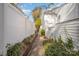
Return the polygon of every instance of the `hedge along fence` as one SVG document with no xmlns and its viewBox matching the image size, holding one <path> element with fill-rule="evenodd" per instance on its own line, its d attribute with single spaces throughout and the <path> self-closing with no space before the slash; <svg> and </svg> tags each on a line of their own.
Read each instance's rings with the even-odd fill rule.
<svg viewBox="0 0 79 59">
<path fill-rule="evenodd" d="M 8 48 L 7 53 L 8 56 L 20 56 L 25 54 L 23 53 L 27 53 L 28 54 L 30 50 L 28 52 L 27 50 L 32 47 L 29 47 L 33 40 L 34 35 L 30 35 L 32 36 L 26 38 L 21 42 L 17 43 L 14 45 L 8 44 L 6 47 Z"/>
<path fill-rule="evenodd" d="M 57 40 L 53 40 L 49 46 L 48 46 L 46 50 L 45 48 L 45 55 L 48 56 L 79 56 L 79 51 L 74 51 L 73 43 L 72 38 L 67 38 L 67 42 L 63 42 L 62 40 L 64 39 L 60 37 L 62 36 L 60 36 Z"/>
<path fill-rule="evenodd" d="M 78 56 L 79 55 L 79 51 L 75 51 L 74 48 L 72 38 L 68 32 L 66 28 L 63 30 L 65 30 L 66 40 L 67 42 L 62 41 L 64 40 L 64 39 L 60 34 L 58 38 L 56 35 L 54 39 L 53 40 L 53 41 L 50 42 L 51 44 L 46 48 L 48 49 L 45 49 L 45 55 L 50 56 L 76 56 L 77 55 Z M 45 43 L 50 43 L 48 42 Z M 44 45 L 45 45 L 45 44 L 44 43 Z"/>
</svg>

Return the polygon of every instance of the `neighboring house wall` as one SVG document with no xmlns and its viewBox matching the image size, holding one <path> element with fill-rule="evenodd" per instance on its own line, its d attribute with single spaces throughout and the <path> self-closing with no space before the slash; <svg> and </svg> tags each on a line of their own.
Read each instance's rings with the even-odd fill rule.
<svg viewBox="0 0 79 59">
<path fill-rule="evenodd" d="M 55 25 L 55 26 L 52 27 L 50 31 L 51 37 L 56 36 L 57 37 L 61 35 L 64 39 L 63 41 L 67 41 L 66 37 L 67 39 L 67 36 L 71 36 L 72 38 L 75 49 L 79 49 L 79 4 L 67 4 L 63 6 L 62 6 L 59 12 L 58 11 L 57 20 L 58 21 Z M 54 32 L 53 30 L 54 28 Z M 67 30 L 67 34 L 66 32 Z"/>
<path fill-rule="evenodd" d="M 0 27 L 1 29 L 0 30 L 1 33 L 0 33 L 0 51 L 3 51 L 3 55 L 5 55 L 6 54 L 6 45 L 7 45 L 7 43 L 10 43 L 10 44 L 15 44 L 15 43 L 21 42 L 25 37 L 29 36 L 35 31 L 33 31 L 33 24 L 30 21 L 28 21 L 28 18 L 24 16 L 24 14 L 20 11 L 17 8 L 10 4 L 0 4 L 0 23 L 1 24 Z M 30 29 L 30 30 L 27 30 L 27 29 Z M 1 11 L 3 11 L 3 13 Z M 1 19 L 3 17 L 3 19 Z M 1 34 L 3 34 L 2 36 Z M 4 5 L 2 6 L 2 5 Z M 4 14 L 4 15 L 3 15 Z M 28 27 L 27 27 L 28 26 Z M 4 30 L 4 31 L 3 30 Z M 32 31 L 31 30 L 32 30 Z M 32 32 L 33 31 L 33 32 Z M 28 32 L 28 33 L 27 33 Z M 1 44 L 2 43 L 2 44 Z"/>
</svg>

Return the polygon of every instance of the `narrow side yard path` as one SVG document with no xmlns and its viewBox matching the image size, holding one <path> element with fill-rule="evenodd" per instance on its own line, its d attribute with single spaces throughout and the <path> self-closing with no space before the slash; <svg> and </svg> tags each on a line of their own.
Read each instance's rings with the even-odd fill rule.
<svg viewBox="0 0 79 59">
<path fill-rule="evenodd" d="M 45 40 L 42 36 L 41 38 L 39 34 L 35 39 L 35 41 L 32 46 L 32 48 L 29 55 L 32 56 L 44 56 L 44 52 L 43 41 Z"/>
</svg>

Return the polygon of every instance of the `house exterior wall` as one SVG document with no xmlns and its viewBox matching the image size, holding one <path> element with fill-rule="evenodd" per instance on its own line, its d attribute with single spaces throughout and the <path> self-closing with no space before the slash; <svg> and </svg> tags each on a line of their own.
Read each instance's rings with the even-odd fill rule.
<svg viewBox="0 0 79 59">
<path fill-rule="evenodd" d="M 55 25 L 58 27 L 55 27 L 59 29 L 57 30 L 55 30 L 54 34 L 56 31 L 56 35 L 61 35 L 64 39 L 65 37 L 64 41 L 68 41 L 65 39 L 69 36 L 73 37 L 72 38 L 75 49 L 75 50 L 79 49 L 79 38 L 78 40 L 79 36 L 79 4 L 68 4 L 64 6 L 63 6 L 60 11 L 59 13 L 60 15 L 60 20 L 59 18 L 60 22 L 59 20 L 58 24 Z"/>
<path fill-rule="evenodd" d="M 66 4 L 63 6 L 62 6 L 60 10 L 57 14 L 57 21 L 56 19 L 57 23 L 53 26 L 52 24 L 53 27 L 49 30 L 51 31 L 49 32 L 51 37 L 59 37 L 61 34 L 62 38 L 64 38 L 63 41 L 66 42 L 67 41 L 66 37 L 67 39 L 67 36 L 71 36 L 73 41 L 74 47 L 75 47 L 74 50 L 78 50 L 79 48 L 79 4 L 75 4 L 74 3 L 70 4 Z M 67 33 L 66 34 L 66 32 L 67 32 Z"/>
<path fill-rule="evenodd" d="M 77 18 L 78 18 L 79 15 L 78 14 L 79 10 L 78 12 L 78 6 L 79 4 L 75 3 L 69 3 L 71 4 L 67 4 L 62 7 L 61 8 L 61 9 L 58 14 L 58 17 L 60 14 L 60 22 L 71 20 Z"/>
<path fill-rule="evenodd" d="M 65 39 L 62 41 L 67 41 L 66 37 L 67 38 L 68 37 L 72 37 L 73 42 L 75 49 L 79 49 L 79 19 L 74 19 L 73 21 L 69 21 L 58 24 L 57 24 L 55 29 L 57 29 L 53 32 L 58 38 L 59 35 L 63 36 L 61 37 Z"/>
</svg>

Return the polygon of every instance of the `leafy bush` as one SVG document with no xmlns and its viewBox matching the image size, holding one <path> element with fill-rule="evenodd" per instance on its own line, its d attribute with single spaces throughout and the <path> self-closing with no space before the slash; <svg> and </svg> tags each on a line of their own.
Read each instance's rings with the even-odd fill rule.
<svg viewBox="0 0 79 59">
<path fill-rule="evenodd" d="M 68 42 L 66 43 L 66 47 L 69 49 L 73 49 L 74 48 L 73 45 L 72 38 L 68 38 Z"/>
<path fill-rule="evenodd" d="M 40 18 L 36 18 L 35 25 L 37 27 L 41 25 L 41 19 Z"/>
<path fill-rule="evenodd" d="M 79 51 L 73 51 L 73 44 L 72 39 L 68 38 L 68 39 L 67 43 L 65 43 L 63 42 L 61 36 L 60 38 L 59 36 L 58 41 L 57 40 L 53 41 L 52 42 L 50 46 L 48 46 L 48 47 L 45 51 L 45 55 L 48 56 L 72 56 L 79 55 Z"/>
<path fill-rule="evenodd" d="M 21 43 L 16 43 L 15 45 L 7 44 L 6 48 L 8 48 L 7 53 L 8 56 L 17 56 L 22 55 L 24 51 L 25 51 L 27 46 L 30 44 L 31 44 L 33 39 L 32 39 L 34 35 L 34 34 L 29 37 L 25 38 L 24 39 Z"/>
<path fill-rule="evenodd" d="M 25 39 L 21 42 L 24 43 L 26 45 L 31 44 L 33 40 L 34 34 L 26 38 L 23 38 Z"/>
<path fill-rule="evenodd" d="M 26 45 L 30 44 L 32 41 L 30 37 L 26 38 L 22 41 L 25 45 Z"/>
<path fill-rule="evenodd" d="M 40 32 L 42 36 L 45 36 L 45 30 L 43 29 L 41 29 Z"/>
<path fill-rule="evenodd" d="M 45 40 L 43 41 L 43 45 L 46 45 L 48 43 L 52 43 L 54 41 L 51 39 L 47 39 L 49 40 Z"/>
<path fill-rule="evenodd" d="M 21 50 L 21 43 L 16 43 L 15 45 L 8 47 L 7 54 L 9 56 L 18 56 L 22 53 L 20 52 Z"/>
</svg>

